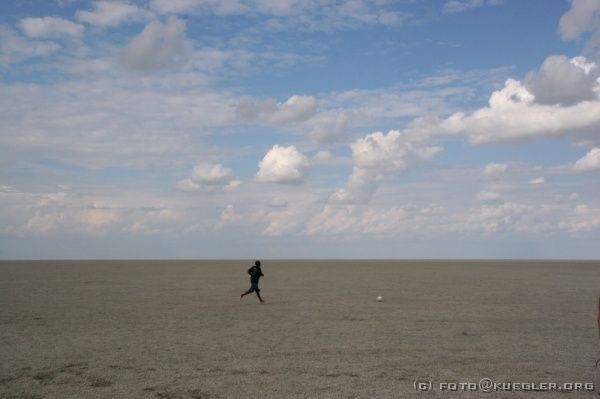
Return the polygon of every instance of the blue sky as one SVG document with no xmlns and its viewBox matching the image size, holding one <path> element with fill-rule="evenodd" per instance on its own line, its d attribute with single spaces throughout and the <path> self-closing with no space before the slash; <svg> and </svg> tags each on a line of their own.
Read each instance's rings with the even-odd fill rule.
<svg viewBox="0 0 600 399">
<path fill-rule="evenodd" d="M 594 0 L 397 0 L 169 0 L 101 1 L 60 0 L 0 2 L 0 258 L 600 258 L 600 205 L 600 66 L 600 1 Z"/>
</svg>

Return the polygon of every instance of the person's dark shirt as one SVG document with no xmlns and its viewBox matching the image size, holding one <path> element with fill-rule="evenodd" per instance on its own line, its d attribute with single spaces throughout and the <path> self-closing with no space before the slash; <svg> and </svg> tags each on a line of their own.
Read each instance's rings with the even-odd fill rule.
<svg viewBox="0 0 600 399">
<path fill-rule="evenodd" d="M 258 284 L 259 280 L 261 276 L 264 276 L 260 267 L 258 266 L 254 266 L 249 270 L 251 270 L 250 277 L 251 283 L 256 284 Z"/>
</svg>

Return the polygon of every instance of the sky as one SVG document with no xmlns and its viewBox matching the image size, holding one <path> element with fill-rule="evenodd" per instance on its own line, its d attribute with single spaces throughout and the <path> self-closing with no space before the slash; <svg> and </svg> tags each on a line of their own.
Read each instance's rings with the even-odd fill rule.
<svg viewBox="0 0 600 399">
<path fill-rule="evenodd" d="M 600 0 L 131 0 L 127 1 L 25 0 L 0 2 L 0 259 L 228 258 L 233 259 L 306 258 L 483 258 L 600 259 Z"/>
</svg>

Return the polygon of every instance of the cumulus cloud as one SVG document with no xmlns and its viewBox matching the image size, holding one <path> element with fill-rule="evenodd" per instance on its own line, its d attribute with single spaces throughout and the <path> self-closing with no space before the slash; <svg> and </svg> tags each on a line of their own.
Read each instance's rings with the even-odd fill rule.
<svg viewBox="0 0 600 399">
<path fill-rule="evenodd" d="M 494 201 L 500 198 L 500 194 L 496 192 L 490 191 L 480 191 L 477 195 L 477 200 L 480 201 L 485 202 Z"/>
<path fill-rule="evenodd" d="M 578 204 L 574 210 L 574 215 L 570 215 L 559 223 L 559 229 L 569 232 L 583 232 L 592 231 L 600 229 L 600 208 L 593 208 L 585 204 Z"/>
<path fill-rule="evenodd" d="M 593 143 L 597 141 L 596 133 L 600 126 L 600 102 L 597 95 L 599 88 L 597 79 L 600 73 L 596 64 L 583 57 L 568 58 L 563 56 L 552 56 L 545 61 L 539 71 L 533 71 L 527 75 L 525 84 L 515 79 L 507 79 L 503 88 L 495 91 L 491 94 L 488 105 L 469 113 L 457 112 L 445 119 L 415 119 L 405 131 L 416 131 L 426 134 L 466 134 L 473 144 L 479 144 L 499 142 L 519 142 L 544 137 L 567 135 L 576 143 Z"/>
<path fill-rule="evenodd" d="M 383 174 L 375 173 L 371 171 L 357 167 L 354 167 L 351 174 L 343 187 L 335 191 L 329 198 L 329 202 L 343 204 L 354 204 L 365 203 L 369 201 L 378 188 L 380 183 L 383 178 Z"/>
<path fill-rule="evenodd" d="M 282 197 L 276 196 L 275 198 L 274 196 L 270 203 L 270 206 L 276 208 L 286 208 L 288 205 L 288 201 Z"/>
<path fill-rule="evenodd" d="M 119 219 L 119 212 L 113 209 L 99 208 L 89 208 L 91 209 L 86 209 L 80 212 L 79 216 L 79 220 L 84 224 L 89 226 L 90 228 L 95 229 L 103 228 L 110 225 L 115 222 Z"/>
<path fill-rule="evenodd" d="M 316 162 L 326 162 L 332 159 L 332 155 L 330 151 L 326 150 L 319 150 L 313 157 L 313 161 Z"/>
<path fill-rule="evenodd" d="M 7 66 L 11 64 L 17 63 L 30 58 L 47 56 L 58 51 L 60 47 L 55 42 L 40 40 L 31 40 L 6 27 L 0 26 L 0 66 Z"/>
<path fill-rule="evenodd" d="M 310 235 L 343 236 L 348 237 L 366 235 L 383 235 L 394 236 L 402 234 L 412 234 L 446 230 L 449 216 L 447 209 L 434 205 L 430 205 L 419 207 L 412 205 L 386 207 L 366 207 L 351 205 L 338 205 L 326 204 L 321 211 L 313 215 L 306 223 L 305 234 Z"/>
<path fill-rule="evenodd" d="M 538 177 L 536 177 L 531 179 L 529 182 L 530 184 L 537 185 L 544 184 L 545 182 L 545 178 L 542 176 Z"/>
<path fill-rule="evenodd" d="M 488 163 L 484 168 L 484 174 L 487 176 L 493 177 L 502 174 L 506 172 L 508 167 L 507 164 L 501 163 Z"/>
<path fill-rule="evenodd" d="M 240 180 L 236 180 L 232 170 L 220 164 L 214 164 L 202 163 L 195 166 L 190 176 L 181 180 L 177 183 L 176 188 L 183 191 L 194 191 L 201 190 L 210 191 L 221 188 L 228 189 L 233 189 L 241 184 Z"/>
<path fill-rule="evenodd" d="M 234 205 L 228 204 L 222 211 L 214 228 L 221 229 L 229 225 L 246 226 L 255 226 L 259 224 L 264 224 L 267 213 L 261 210 L 245 212 L 240 212 L 236 210 Z"/>
<path fill-rule="evenodd" d="M 596 100 L 598 97 L 598 82 L 599 72 L 597 66 L 594 62 L 590 62 L 584 57 L 577 57 L 570 59 L 563 55 L 555 55 L 547 58 L 542 65 L 539 71 L 533 71 L 527 74 L 525 81 L 525 85 L 530 92 L 535 96 L 535 102 L 541 104 L 559 104 L 565 106 L 576 104 L 582 101 L 591 100 Z"/>
<path fill-rule="evenodd" d="M 101 27 L 117 26 L 124 22 L 141 16 L 144 12 L 136 6 L 126 2 L 114 1 L 105 1 L 97 1 L 93 2 L 93 8 L 91 11 L 81 10 L 77 11 L 75 15 L 78 20 L 89 24 Z"/>
<path fill-rule="evenodd" d="M 150 209 L 146 211 L 133 222 L 126 231 L 134 233 L 140 233 L 148 235 L 151 234 L 156 234 L 170 230 L 173 224 L 180 216 L 177 210 L 169 208 L 160 208 L 156 209 Z"/>
<path fill-rule="evenodd" d="M 450 209 L 436 205 L 420 206 L 409 205 L 386 207 L 367 207 L 351 205 L 339 205 L 327 204 L 319 211 L 313 214 L 305 223 L 303 234 L 348 237 L 365 235 L 379 235 L 396 236 L 408 234 L 412 236 L 419 234 L 436 235 L 481 233 L 492 234 L 512 233 L 533 234 L 556 232 L 577 232 L 592 231 L 600 228 L 600 209 L 581 204 L 573 207 L 568 203 L 558 205 L 522 203 L 508 201 L 492 204 L 483 204 L 474 208 Z"/>
<path fill-rule="evenodd" d="M 239 103 L 236 109 L 238 115 L 240 119 L 248 121 L 255 121 L 277 124 L 281 124 L 306 121 L 316 113 L 318 106 L 315 98 L 311 96 L 303 96 L 293 95 L 283 103 L 279 103 L 273 100 L 257 101 L 259 100 L 246 100 Z"/>
<path fill-rule="evenodd" d="M 309 138 L 318 142 L 340 142 L 345 140 L 347 135 L 347 129 L 350 117 L 347 112 L 339 112 L 321 119 L 312 129 L 309 133 Z"/>
<path fill-rule="evenodd" d="M 279 236 L 296 233 L 301 229 L 306 220 L 307 214 L 306 209 L 296 208 L 288 208 L 267 213 L 266 217 L 267 225 L 261 233 L 262 235 L 269 236 Z"/>
<path fill-rule="evenodd" d="M 509 78 L 502 89 L 492 93 L 488 107 L 481 108 L 469 114 L 458 112 L 430 128 L 439 132 L 467 134 L 473 144 L 479 144 L 496 142 L 519 141 L 541 137 L 555 136 L 568 133 L 574 135 L 593 134 L 600 126 L 600 101 L 583 101 L 570 106 L 550 105 L 542 105 L 534 103 L 534 97 L 521 82 Z"/>
<path fill-rule="evenodd" d="M 563 40 L 575 40 L 589 33 L 589 38 L 586 46 L 586 50 L 597 54 L 600 49 L 600 3 L 596 0 L 572 0 L 571 7 L 561 18 L 559 24 L 559 31 Z"/>
<path fill-rule="evenodd" d="M 309 220 L 306 227 L 306 231 L 308 235 L 327 235 L 350 234 L 358 222 L 358 218 L 352 214 L 352 209 L 347 207 L 338 207 L 327 205 L 322 210 L 322 211 Z"/>
<path fill-rule="evenodd" d="M 0 207 L 3 211 L 0 215 L 1 224 L 3 227 L 0 231 L 16 233 L 20 235 L 41 235 L 59 233 L 94 233 L 106 231 L 121 219 L 121 211 L 115 208 L 73 192 L 67 189 L 53 192 L 33 192 L 23 191 L 7 186 L 0 186 Z"/>
<path fill-rule="evenodd" d="M 274 145 L 259 163 L 259 169 L 255 178 L 261 182 L 269 182 L 289 184 L 297 184 L 303 182 L 310 168 L 310 163 L 306 156 L 301 153 L 293 146 L 284 147 L 278 145 Z"/>
<path fill-rule="evenodd" d="M 84 27 L 81 25 L 68 20 L 56 17 L 51 17 L 35 18 L 32 17 L 20 19 L 19 23 L 20 27 L 24 34 L 32 38 L 43 38 L 61 36 L 65 35 L 68 36 L 78 37 L 82 35 L 84 31 Z"/>
<path fill-rule="evenodd" d="M 566 13 L 561 16 L 559 24 L 559 30 L 563 39 L 567 40 L 571 40 L 579 38 L 584 33 L 597 30 L 599 26 L 600 18 L 600 3 L 596 0 L 572 0 L 571 7 Z"/>
<path fill-rule="evenodd" d="M 575 171 L 582 172 L 596 171 L 600 170 L 600 148 L 595 147 L 590 150 L 585 156 L 578 160 L 576 162 L 573 167 Z"/>
<path fill-rule="evenodd" d="M 526 225 L 527 216 L 533 215 L 532 208 L 528 205 L 512 202 L 506 202 L 496 205 L 483 205 L 479 208 L 474 209 L 470 212 L 469 216 L 464 224 L 459 224 L 454 227 L 460 230 L 470 230 L 490 232 L 496 232 L 506 230 L 511 230 L 516 231 L 520 229 L 520 226 Z M 532 224 L 527 228 L 533 228 Z"/>
<path fill-rule="evenodd" d="M 185 47 L 185 36 L 186 26 L 184 22 L 174 17 L 169 17 L 165 23 L 154 21 L 148 24 L 141 33 L 134 38 L 124 49 L 121 57 L 121 61 L 123 65 L 129 68 L 145 72 L 149 72 L 179 67 L 187 63 L 188 59 Z"/>
<path fill-rule="evenodd" d="M 288 208 L 286 201 L 285 205 L 277 204 L 277 206 L 271 205 L 271 210 L 267 211 L 262 209 L 245 211 L 240 212 L 231 204 L 227 205 L 223 210 L 215 227 L 221 229 L 230 226 L 245 226 L 255 230 L 265 236 L 279 236 L 296 233 L 300 232 L 310 212 L 304 207 L 292 207 Z"/>
<path fill-rule="evenodd" d="M 33 216 L 27 220 L 26 227 L 26 231 L 33 233 L 42 234 L 47 233 L 59 227 L 65 218 L 65 214 L 61 212 L 43 212 L 39 211 Z"/>
<path fill-rule="evenodd" d="M 336 191 L 330 198 L 330 202 L 341 203 L 360 203 L 367 202 L 377 189 L 384 174 L 404 170 L 412 163 L 429 160 L 436 156 L 442 149 L 442 147 L 428 144 L 422 137 L 408 135 L 396 130 L 390 130 L 386 135 L 381 132 L 375 132 L 357 140 L 350 145 L 353 155 L 353 171 L 344 187 Z"/>
<path fill-rule="evenodd" d="M 418 161 L 430 160 L 443 149 L 439 146 L 432 146 L 427 144 L 418 138 L 408 136 L 397 130 L 391 130 L 386 134 L 379 132 L 375 132 L 357 140 L 350 145 L 356 166 L 368 170 L 383 172 L 403 170 L 408 166 L 409 162 Z"/>
</svg>

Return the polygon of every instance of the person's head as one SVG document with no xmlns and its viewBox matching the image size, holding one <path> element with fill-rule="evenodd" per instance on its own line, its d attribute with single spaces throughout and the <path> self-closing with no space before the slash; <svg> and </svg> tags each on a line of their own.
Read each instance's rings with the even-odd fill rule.
<svg viewBox="0 0 600 399">
<path fill-rule="evenodd" d="M 255 261 L 255 266 L 260 267 L 261 266 L 261 262 L 258 260 Z"/>
</svg>

